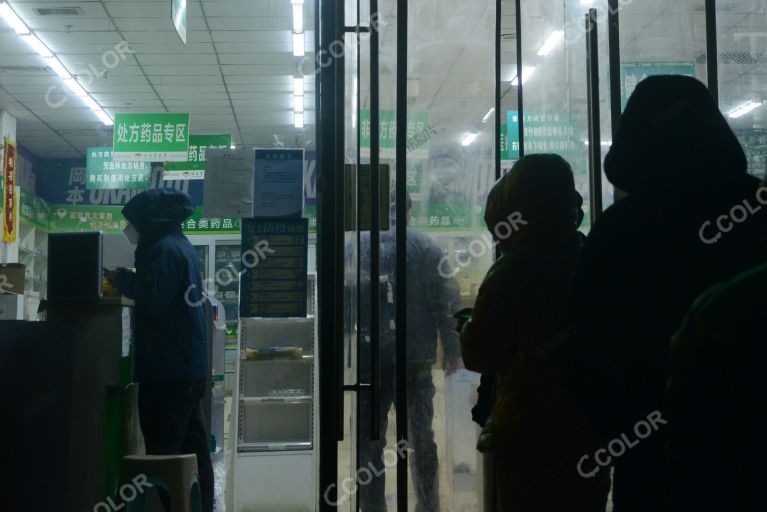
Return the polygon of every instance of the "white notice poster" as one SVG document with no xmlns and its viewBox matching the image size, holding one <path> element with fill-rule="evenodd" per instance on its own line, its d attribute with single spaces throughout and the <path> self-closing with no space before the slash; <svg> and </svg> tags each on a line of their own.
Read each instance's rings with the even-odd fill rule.
<svg viewBox="0 0 767 512">
<path fill-rule="evenodd" d="M 253 149 L 218 149 L 209 148 L 206 157 L 206 168 L 204 180 L 204 216 L 211 217 L 247 218 L 253 216 L 253 180 L 255 160 L 255 154 Z"/>
<path fill-rule="evenodd" d="M 301 217 L 303 204 L 304 149 L 255 149 L 255 164 L 253 217 Z"/>
</svg>

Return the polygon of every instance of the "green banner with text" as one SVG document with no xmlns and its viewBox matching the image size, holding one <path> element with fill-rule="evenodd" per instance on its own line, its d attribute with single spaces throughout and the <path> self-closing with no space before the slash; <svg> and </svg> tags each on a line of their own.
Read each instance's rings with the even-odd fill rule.
<svg viewBox="0 0 767 512">
<path fill-rule="evenodd" d="M 187 162 L 168 162 L 164 164 L 163 177 L 164 180 L 187 180 L 204 179 L 205 171 L 206 153 L 209 148 L 231 148 L 231 134 L 223 134 L 221 135 L 191 135 L 189 143 Z"/>
<path fill-rule="evenodd" d="M 433 130 L 429 123 L 429 112 L 408 112 L 407 121 L 407 144 L 409 157 L 428 157 L 429 142 L 433 134 Z M 381 110 L 379 117 L 379 138 L 382 158 L 396 158 L 396 115 L 394 110 Z M 360 113 L 360 149 L 363 157 L 369 157 L 371 145 L 371 129 L 370 111 L 363 109 Z"/>
<path fill-rule="evenodd" d="M 189 113 L 117 113 L 114 122 L 113 146 L 114 150 L 113 159 L 117 161 L 141 161 L 148 162 L 173 161 L 186 162 L 188 158 L 189 134 Z"/>
<path fill-rule="evenodd" d="M 113 161 L 112 147 L 93 147 L 87 149 L 87 170 L 86 189 L 145 189 L 150 187 L 151 173 L 151 162 L 133 161 Z"/>
</svg>

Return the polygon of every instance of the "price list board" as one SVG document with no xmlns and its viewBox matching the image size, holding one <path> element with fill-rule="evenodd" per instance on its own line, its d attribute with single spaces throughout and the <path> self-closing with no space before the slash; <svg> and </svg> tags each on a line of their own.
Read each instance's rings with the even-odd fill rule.
<svg viewBox="0 0 767 512">
<path fill-rule="evenodd" d="M 264 317 L 268 318 L 305 317 L 307 313 L 308 230 L 308 218 L 252 218 L 242 220 L 242 257 L 243 271 L 241 279 L 240 310 L 240 317 Z"/>
</svg>

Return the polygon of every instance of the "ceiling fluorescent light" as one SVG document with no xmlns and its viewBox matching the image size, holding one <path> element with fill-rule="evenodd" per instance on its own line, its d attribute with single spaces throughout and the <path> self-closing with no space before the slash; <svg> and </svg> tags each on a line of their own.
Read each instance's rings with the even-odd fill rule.
<svg viewBox="0 0 767 512">
<path fill-rule="evenodd" d="M 91 96 L 87 95 L 81 98 L 86 105 L 92 110 L 95 112 L 100 111 L 102 110 L 100 106 Z"/>
<path fill-rule="evenodd" d="M 297 112 L 303 112 L 304 110 L 304 97 L 302 96 L 294 96 L 294 111 Z"/>
<path fill-rule="evenodd" d="M 304 128 L 304 114 L 301 112 L 294 112 L 294 127 L 297 128 Z"/>
<path fill-rule="evenodd" d="M 78 97 L 84 97 L 88 96 L 87 92 L 84 90 L 77 80 L 71 79 L 64 80 L 65 85 Z"/>
<path fill-rule="evenodd" d="M 305 55 L 305 40 L 304 33 L 293 33 L 293 55 L 297 57 L 301 57 Z"/>
<path fill-rule="evenodd" d="M 34 34 L 28 34 L 20 36 L 23 40 L 43 58 L 49 58 L 53 56 L 53 55 L 46 45 Z"/>
<path fill-rule="evenodd" d="M 358 113 L 358 82 L 356 74 L 353 79 L 352 89 L 351 104 L 351 120 L 352 128 L 356 128 Z"/>
<path fill-rule="evenodd" d="M 483 116 L 482 121 L 482 123 L 487 123 L 490 118 L 495 111 L 495 107 L 493 107 Z"/>
<path fill-rule="evenodd" d="M 472 144 L 476 139 L 479 136 L 478 132 L 467 132 L 464 136 L 462 142 L 460 143 L 464 146 L 468 146 Z"/>
<path fill-rule="evenodd" d="M 304 94 L 304 78 L 302 77 L 294 77 L 293 82 L 294 80 L 294 95 L 299 96 L 303 96 Z"/>
<path fill-rule="evenodd" d="M 749 101 L 744 104 L 734 109 L 728 113 L 728 117 L 735 119 L 742 117 L 754 110 L 762 105 L 762 102 Z"/>
<path fill-rule="evenodd" d="M 94 111 L 96 115 L 103 124 L 109 126 L 113 125 L 113 120 L 102 110 L 96 110 L 98 111 Z"/>
<path fill-rule="evenodd" d="M 66 80 L 73 79 L 71 75 L 61 63 L 56 56 L 49 58 L 44 59 L 46 63 L 62 80 Z"/>
<path fill-rule="evenodd" d="M 303 13 L 303 5 L 293 3 L 293 33 L 300 33 L 304 32 Z"/>
<path fill-rule="evenodd" d="M 564 31 L 554 31 L 547 39 L 539 50 L 537 54 L 539 56 L 545 56 L 549 55 L 554 48 L 564 37 Z"/>
<path fill-rule="evenodd" d="M 13 10 L 7 2 L 0 3 L 0 14 L 13 29 L 17 34 L 21 35 L 30 33 L 30 29 L 26 25 Z"/>
<path fill-rule="evenodd" d="M 524 66 L 522 74 L 522 82 L 523 84 L 530 79 L 533 74 L 535 73 L 536 69 L 534 66 Z M 519 81 L 517 75 L 511 81 L 511 86 L 515 86 L 519 85 Z"/>
</svg>

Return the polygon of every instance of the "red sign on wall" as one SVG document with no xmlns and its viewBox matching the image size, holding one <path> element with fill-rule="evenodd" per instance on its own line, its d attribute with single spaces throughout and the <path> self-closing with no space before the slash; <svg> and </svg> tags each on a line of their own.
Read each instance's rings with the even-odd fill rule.
<svg viewBox="0 0 767 512">
<path fill-rule="evenodd" d="M 18 199 L 15 186 L 16 178 L 16 147 L 14 142 L 5 136 L 4 140 L 3 163 L 3 177 L 4 181 L 3 202 L 2 237 L 5 243 L 11 243 L 15 241 L 17 235 L 16 230 L 18 210 Z"/>
</svg>

